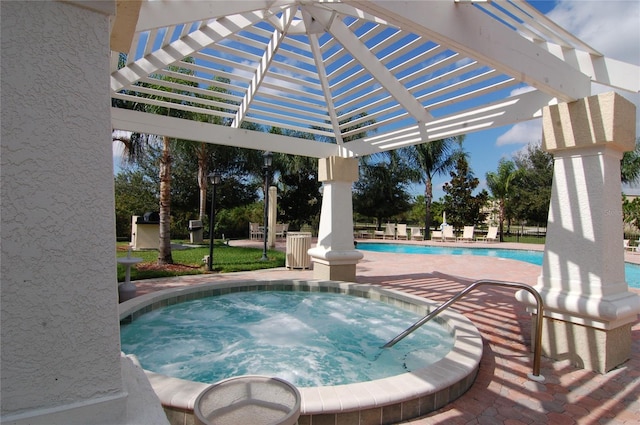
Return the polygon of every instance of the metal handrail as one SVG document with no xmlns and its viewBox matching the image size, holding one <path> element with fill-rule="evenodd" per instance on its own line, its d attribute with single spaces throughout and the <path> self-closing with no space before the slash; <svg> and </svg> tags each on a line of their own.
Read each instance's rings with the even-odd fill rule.
<svg viewBox="0 0 640 425">
<path fill-rule="evenodd" d="M 536 300 L 537 305 L 536 332 L 534 341 L 533 368 L 532 374 L 527 374 L 531 380 L 542 381 L 545 379 L 540 374 L 541 340 L 542 336 L 543 314 L 543 302 L 539 293 L 532 287 L 523 283 L 489 280 L 479 280 L 474 282 L 455 295 L 450 299 L 425 316 L 380 348 L 387 348 L 391 347 L 417 329 L 435 317 L 461 298 L 478 287 L 484 285 L 500 286 L 517 288 L 525 290 L 532 294 Z"/>
</svg>

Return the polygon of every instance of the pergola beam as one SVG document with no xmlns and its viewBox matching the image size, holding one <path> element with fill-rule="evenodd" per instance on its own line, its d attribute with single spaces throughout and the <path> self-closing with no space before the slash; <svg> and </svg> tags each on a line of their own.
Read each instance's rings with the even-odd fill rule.
<svg viewBox="0 0 640 425">
<path fill-rule="evenodd" d="M 198 51 L 262 20 L 264 16 L 262 11 L 241 16 L 237 15 L 223 18 L 209 23 L 201 29 L 193 32 L 175 41 L 169 45 L 157 51 L 151 53 L 122 68 L 111 75 L 111 90 L 115 92 L 133 85 L 141 79 L 191 55 Z"/>
<path fill-rule="evenodd" d="M 240 127 L 257 91 L 262 83 L 281 44 L 286 34 L 286 30 L 290 25 L 294 16 L 290 7 L 285 11 L 281 19 L 284 31 L 274 30 L 270 39 L 259 62 L 259 66 L 255 70 L 248 88 L 232 123 L 230 127 L 238 128 Z"/>
<path fill-rule="evenodd" d="M 135 31 L 138 32 L 184 24 L 191 25 L 192 22 L 211 19 L 240 14 L 256 10 L 265 10 L 270 8 L 275 2 L 272 0 L 215 1 L 188 0 L 174 1 L 170 1 L 163 0 L 159 1 L 143 1 L 140 14 Z"/>
<path fill-rule="evenodd" d="M 321 158 L 338 155 L 339 150 L 337 144 L 321 143 L 310 140 L 289 137 L 268 133 L 257 133 L 251 130 L 239 129 L 213 124 L 188 120 L 160 115 L 116 108 L 111 108 L 111 114 L 112 128 L 120 130 L 168 137 L 178 139 L 186 139 L 200 142 L 237 147 L 241 148 L 269 150 L 287 154 Z"/>
<path fill-rule="evenodd" d="M 412 126 L 403 128 L 396 131 L 357 140 L 345 144 L 345 149 L 349 151 L 348 156 L 363 156 L 453 136 L 467 134 L 500 126 L 511 125 L 541 117 L 542 108 L 554 102 L 554 98 L 539 91 L 531 91 L 488 104 L 481 108 L 473 108 L 465 111 L 453 113 L 427 123 L 424 127 L 427 135 L 426 139 L 419 126 Z"/>
<path fill-rule="evenodd" d="M 425 123 L 432 118 L 431 116 L 425 109 L 413 96 L 377 58 L 341 20 L 332 18 L 331 22 L 325 22 L 328 26 L 327 30 L 332 34 L 335 38 L 350 54 L 354 59 L 361 63 L 364 68 L 368 70 L 371 75 L 419 122 Z"/>
<path fill-rule="evenodd" d="M 483 63 L 564 101 L 570 101 L 590 95 L 590 81 L 588 77 L 548 52 L 516 34 L 505 26 L 496 25 L 494 20 L 469 3 L 439 2 L 400 2 L 388 0 L 358 0 L 353 3 L 363 10 L 381 17 L 396 25 L 437 42 L 448 46 L 454 50 Z"/>
</svg>

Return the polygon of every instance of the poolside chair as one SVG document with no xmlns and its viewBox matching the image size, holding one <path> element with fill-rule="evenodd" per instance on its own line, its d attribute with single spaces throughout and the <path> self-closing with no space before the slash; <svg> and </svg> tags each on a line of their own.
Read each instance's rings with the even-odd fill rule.
<svg viewBox="0 0 640 425">
<path fill-rule="evenodd" d="M 625 251 L 635 251 L 636 249 L 636 247 L 632 246 L 630 246 L 630 241 L 629 239 L 625 239 L 623 242 L 623 247 Z"/>
<path fill-rule="evenodd" d="M 456 241 L 456 237 L 453 230 L 453 226 L 444 226 L 442 231 L 443 237 L 443 241 L 448 242 L 446 241 L 451 241 L 455 242 Z"/>
<path fill-rule="evenodd" d="M 391 239 L 395 239 L 395 229 L 396 225 L 393 223 L 387 223 L 384 230 L 383 239 L 387 239 L 387 238 Z"/>
<path fill-rule="evenodd" d="M 401 240 L 401 239 L 406 240 L 408 240 L 407 225 L 408 224 L 398 224 L 397 227 L 396 239 Z"/>
<path fill-rule="evenodd" d="M 373 234 L 373 238 L 376 239 L 384 239 L 384 231 L 380 230 L 375 230 Z"/>
<path fill-rule="evenodd" d="M 414 240 L 422 241 L 424 240 L 424 236 L 421 232 L 419 227 L 411 227 L 410 230 L 411 235 L 411 239 Z"/>
<path fill-rule="evenodd" d="M 280 237 L 281 238 L 287 237 L 286 236 L 288 230 L 289 224 L 290 223 L 287 223 L 283 224 L 276 224 L 276 238 Z"/>
<path fill-rule="evenodd" d="M 249 225 L 250 240 L 263 238 L 264 234 L 263 230 L 261 230 L 259 224 L 250 222 Z"/>
<path fill-rule="evenodd" d="M 444 240 L 443 237 L 442 231 L 432 231 L 431 234 L 431 240 L 434 241 L 442 242 Z"/>
<path fill-rule="evenodd" d="M 480 236 L 476 238 L 477 241 L 496 242 L 500 241 L 499 240 L 497 233 L 498 233 L 498 227 L 496 226 L 490 226 L 488 230 L 487 235 Z"/>
<path fill-rule="evenodd" d="M 469 242 L 473 242 L 474 240 L 474 226 L 464 226 L 463 233 L 463 235 L 457 238 L 457 241 Z"/>
</svg>

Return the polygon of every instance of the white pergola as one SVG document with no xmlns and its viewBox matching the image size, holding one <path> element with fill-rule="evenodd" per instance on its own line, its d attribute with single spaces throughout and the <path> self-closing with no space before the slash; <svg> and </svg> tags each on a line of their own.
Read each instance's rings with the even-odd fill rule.
<svg viewBox="0 0 640 425">
<path fill-rule="evenodd" d="M 360 253 L 352 248 L 351 184 L 358 177 L 355 157 L 543 117 L 543 147 L 555 155 L 554 178 L 544 262 L 537 287 L 545 302 L 543 353 L 551 358 L 566 358 L 586 368 L 605 372 L 629 358 L 631 326 L 640 311 L 639 296 L 629 291 L 624 278 L 619 163 L 623 151 L 634 148 L 636 112 L 632 104 L 613 92 L 592 96 L 591 83 L 596 82 L 633 93 L 640 91 L 640 67 L 606 58 L 521 1 L 290 1 L 71 0 L 38 2 L 1 1 L 2 46 L 1 229 L 2 390 L 0 422 L 15 424 L 162 424 L 166 419 L 142 371 L 120 354 L 116 280 L 114 200 L 111 133 L 115 129 L 315 157 L 324 188 L 318 244 L 310 252 L 318 279 L 352 280 Z M 111 106 L 131 101 L 172 109 L 170 117 Z M 245 122 L 292 130 L 288 137 L 242 129 Z M 535 312 L 535 304 L 523 293 L 516 296 Z M 315 141 L 294 137 L 298 132 L 315 134 Z M 126 65 L 118 70 L 118 53 L 126 53 Z"/>
<path fill-rule="evenodd" d="M 198 116 L 197 121 L 112 109 L 113 128 L 321 158 L 361 156 L 437 139 L 503 126 L 539 117 L 544 106 L 559 102 L 570 102 L 591 95 L 591 81 L 634 92 L 640 91 L 637 66 L 609 59 L 554 23 L 525 2 L 499 1 L 359 1 L 249 0 L 230 2 L 179 1 L 120 2 L 111 37 L 113 50 L 126 54 L 126 65 L 119 70 L 116 54 L 112 60 L 111 87 L 114 99 L 167 108 Z M 238 130 L 245 122 L 315 135 L 316 141 L 271 135 L 265 137 Z M 225 123 L 214 127 L 201 123 L 206 122 Z"/>
</svg>

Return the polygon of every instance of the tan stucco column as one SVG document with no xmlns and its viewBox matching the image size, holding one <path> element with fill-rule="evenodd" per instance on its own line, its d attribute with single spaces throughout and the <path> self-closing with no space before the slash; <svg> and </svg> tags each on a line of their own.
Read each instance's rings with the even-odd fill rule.
<svg viewBox="0 0 640 425">
<path fill-rule="evenodd" d="M 121 354 L 118 313 L 117 265 L 114 253 L 115 229 L 109 82 L 110 28 L 119 12 L 118 2 L 111 0 L 96 2 L 2 2 L 2 122 L 0 142 L 1 155 L 0 256 L 0 309 L 2 313 L 0 371 L 0 423 L 15 425 L 55 425 L 170 424 L 142 368 Z M 39 90 L 34 82 L 46 81 L 46 90 Z"/>
<path fill-rule="evenodd" d="M 268 190 L 269 190 L 268 222 L 268 248 L 275 248 L 276 236 L 277 212 L 277 188 L 274 186 L 270 186 Z"/>
<path fill-rule="evenodd" d="M 345 281 L 355 281 L 356 271 L 356 263 L 364 256 L 360 252 L 354 249 L 353 230 L 352 183 L 358 179 L 358 161 L 354 158 L 328 157 L 319 160 L 319 180 L 324 183 L 324 187 L 317 246 L 308 251 L 314 264 L 314 278 Z"/>
<path fill-rule="evenodd" d="M 558 360 L 568 359 L 576 366 L 605 373 L 628 359 L 631 347 L 631 327 L 640 311 L 640 297 L 629 291 L 625 282 L 620 167 L 623 152 L 633 150 L 635 143 L 635 106 L 622 97 L 612 92 L 543 108 L 543 148 L 554 155 L 554 173 L 543 266 L 536 288 L 542 296 L 545 305 L 542 341 L 543 355 Z M 535 303 L 529 294 L 521 291 L 517 295 L 517 299 L 527 304 L 530 311 L 535 313 Z"/>
</svg>

